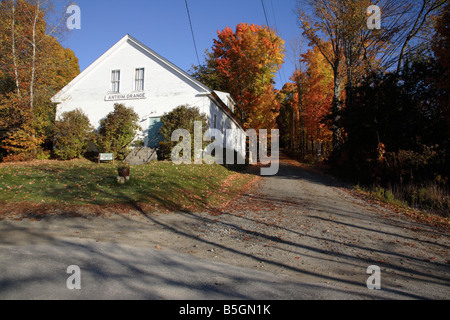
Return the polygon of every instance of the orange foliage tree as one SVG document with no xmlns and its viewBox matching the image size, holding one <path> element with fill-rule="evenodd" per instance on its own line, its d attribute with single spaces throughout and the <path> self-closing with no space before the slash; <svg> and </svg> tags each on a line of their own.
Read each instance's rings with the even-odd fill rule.
<svg viewBox="0 0 450 320">
<path fill-rule="evenodd" d="M 236 114 L 246 128 L 260 129 L 261 128 L 270 129 L 274 127 L 279 108 L 274 87 L 274 79 L 284 60 L 284 41 L 270 28 L 252 24 L 242 23 L 237 26 L 235 31 L 228 27 L 218 33 L 218 38 L 214 40 L 212 52 L 207 54 L 208 61 L 206 67 L 197 67 L 197 78 L 204 81 L 214 75 L 214 84 L 221 83 L 221 89 L 230 92 L 237 104 Z M 202 76 L 202 72 L 208 72 L 208 77 Z"/>
<path fill-rule="evenodd" d="M 333 97 L 333 70 L 321 53 L 319 49 L 315 46 L 302 56 L 307 66 L 306 76 L 304 81 L 303 104 L 303 117 L 306 130 L 310 139 L 314 141 L 323 142 L 330 142 L 332 139 L 332 132 L 324 120 L 331 112 Z"/>
<path fill-rule="evenodd" d="M 0 129 L 0 150 L 7 159 L 17 160 L 35 157 L 44 142 L 51 143 L 52 137 L 52 127 L 55 116 L 55 106 L 50 102 L 50 98 L 76 76 L 79 72 L 78 60 L 70 49 L 63 48 L 55 37 L 57 26 L 50 27 L 46 21 L 47 14 L 52 11 L 52 1 L 45 1 L 5 0 L 0 3 L 0 13 L 2 17 L 0 24 L 0 114 L 2 118 L 2 125 Z"/>
<path fill-rule="evenodd" d="M 278 96 L 281 106 L 280 115 L 277 120 L 281 133 L 284 146 L 293 152 L 301 154 L 303 157 L 314 152 L 317 153 L 317 148 L 324 149 L 332 140 L 332 131 L 326 119 L 331 113 L 334 89 L 333 91 L 333 70 L 322 54 L 317 45 L 302 55 L 302 61 L 306 66 L 306 71 L 296 70 L 290 79 L 292 81 L 285 84 Z"/>
</svg>

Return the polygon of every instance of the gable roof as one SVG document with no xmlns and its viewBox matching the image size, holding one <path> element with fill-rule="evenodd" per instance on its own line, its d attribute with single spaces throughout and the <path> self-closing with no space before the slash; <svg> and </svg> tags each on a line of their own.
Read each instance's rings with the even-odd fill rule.
<svg viewBox="0 0 450 320">
<path fill-rule="evenodd" d="M 205 92 L 211 92 L 212 90 L 172 63 L 163 57 L 128 34 L 124 37 L 112 47 L 96 60 L 76 77 L 68 84 L 55 95 L 50 100 L 55 103 L 61 102 L 61 97 L 72 87 L 79 82 L 88 74 L 93 70 L 105 60 L 112 54 L 120 48 L 127 43 L 131 43 L 135 45 L 141 49 L 146 53 L 164 65 L 168 66 L 172 70 L 183 78 L 188 82 L 190 82 Z"/>
<path fill-rule="evenodd" d="M 218 96 L 216 93 L 207 86 L 197 80 L 189 74 L 145 45 L 128 34 L 119 41 L 83 71 L 68 84 L 50 99 L 54 103 L 58 103 L 62 102 L 62 98 L 65 94 L 68 91 L 105 60 L 112 54 L 124 45 L 128 43 L 132 43 L 159 62 L 168 67 L 188 82 L 192 83 L 201 90 L 200 94 L 204 94 L 210 97 L 211 100 L 216 101 L 218 105 L 241 129 L 243 128 L 240 122 L 234 114 Z"/>
<path fill-rule="evenodd" d="M 185 78 L 190 82 L 198 86 L 205 91 L 209 92 L 213 91 L 208 87 L 200 82 L 183 70 L 148 47 L 131 36 L 127 34 L 125 37 L 126 38 L 136 45 L 141 48 L 148 53 L 164 64 L 168 66 Z"/>
</svg>

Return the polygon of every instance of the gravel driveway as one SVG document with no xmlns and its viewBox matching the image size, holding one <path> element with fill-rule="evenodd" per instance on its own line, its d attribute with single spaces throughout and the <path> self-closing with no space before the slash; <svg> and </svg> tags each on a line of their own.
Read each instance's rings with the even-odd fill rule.
<svg viewBox="0 0 450 320">
<path fill-rule="evenodd" d="M 73 241 L 92 241 L 160 252 L 164 251 L 187 255 L 200 261 L 223 264 L 249 272 L 254 271 L 277 279 L 277 299 L 302 299 L 310 297 L 367 299 L 374 298 L 405 299 L 448 299 L 450 295 L 449 231 L 420 224 L 405 217 L 352 196 L 338 181 L 314 172 L 283 156 L 280 162 L 280 170 L 277 176 L 260 178 L 256 186 L 240 195 L 236 195 L 236 200 L 212 212 L 164 212 L 150 213 L 138 208 L 128 213 L 119 215 L 112 212 L 103 217 L 70 217 L 50 216 L 40 220 L 30 217 L 18 221 L 11 219 L 0 221 L 0 254 L 14 248 L 37 246 L 57 246 L 61 239 Z M 372 265 L 380 266 L 382 290 L 368 290 L 366 284 L 368 277 L 367 268 Z M 213 286 L 227 285 L 227 274 L 220 274 L 220 280 L 210 279 Z M 321 287 L 325 295 L 309 294 L 304 289 Z M 294 284 L 304 285 L 301 293 L 292 288 Z M 280 289 L 280 283 L 290 284 L 285 293 Z M 326 295 L 327 290 L 334 295 Z"/>
</svg>

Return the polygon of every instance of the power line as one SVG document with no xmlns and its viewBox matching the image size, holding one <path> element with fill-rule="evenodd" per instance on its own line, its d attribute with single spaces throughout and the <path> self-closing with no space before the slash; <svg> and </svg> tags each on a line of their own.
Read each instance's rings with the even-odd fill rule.
<svg viewBox="0 0 450 320">
<path fill-rule="evenodd" d="M 262 7 L 264 12 L 265 20 L 266 18 L 267 27 L 270 28 L 270 25 L 266 9 L 264 2 L 264 0 L 261 0 Z M 280 79 L 283 83 L 286 83 L 286 79 L 283 79 L 282 75 L 279 69 L 278 74 L 278 75 Z M 273 2 L 272 4 L 272 8 L 274 16 L 275 18 L 275 14 L 273 8 Z M 271 41 L 273 42 L 272 36 L 270 32 Z M 281 68 L 282 70 L 282 67 Z"/>
<path fill-rule="evenodd" d="M 273 0 L 271 0 L 271 6 L 273 17 L 274 25 L 276 33 L 278 34 L 278 29 L 277 22 Z M 284 83 L 288 82 L 286 80 L 285 70 L 282 64 L 281 69 L 279 72 L 280 80 Z"/>
<path fill-rule="evenodd" d="M 273 0 L 271 0 L 271 6 L 273 15 L 274 23 L 275 31 L 279 32 L 278 31 L 277 22 L 275 12 L 274 6 L 273 4 Z"/>
<path fill-rule="evenodd" d="M 270 27 L 270 26 L 266 10 L 265 5 L 263 0 L 261 0 L 261 2 L 263 9 L 266 21 L 268 27 Z"/>
<path fill-rule="evenodd" d="M 186 8 L 190 25 L 193 41 L 196 55 L 198 63 L 198 65 L 200 65 L 200 61 L 197 48 L 194 32 L 191 18 L 188 4 L 187 0 L 185 0 Z"/>
</svg>

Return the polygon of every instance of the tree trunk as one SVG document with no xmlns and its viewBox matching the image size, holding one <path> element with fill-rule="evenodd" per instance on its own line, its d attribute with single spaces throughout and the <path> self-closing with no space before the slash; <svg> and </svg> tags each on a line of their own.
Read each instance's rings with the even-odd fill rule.
<svg viewBox="0 0 450 320">
<path fill-rule="evenodd" d="M 31 70 L 30 91 L 30 107 L 32 113 L 34 109 L 34 87 L 36 68 L 36 45 L 37 47 L 36 38 L 36 27 L 39 15 L 40 10 L 39 1 L 36 6 L 36 13 L 34 17 L 32 33 L 32 63 Z"/>
<path fill-rule="evenodd" d="M 346 107 L 350 107 L 352 106 L 353 96 L 354 85 L 354 81 L 353 77 L 354 75 L 351 63 L 348 65 L 347 66 L 347 76 L 346 95 Z"/>
<path fill-rule="evenodd" d="M 340 60 L 336 60 L 333 67 L 334 81 L 334 92 L 332 104 L 332 120 L 333 142 L 333 146 L 334 150 L 339 150 L 341 144 L 340 137 L 341 133 L 340 118 L 340 112 L 342 107 L 341 96 L 341 80 L 339 70 L 340 64 Z"/>
<path fill-rule="evenodd" d="M 13 0 L 12 9 L 12 21 L 11 25 L 12 39 L 12 44 L 11 42 L 12 47 L 13 63 L 14 67 L 15 83 L 17 91 L 18 96 L 21 97 L 20 85 L 19 78 L 16 53 L 15 28 L 15 3 Z"/>
</svg>

